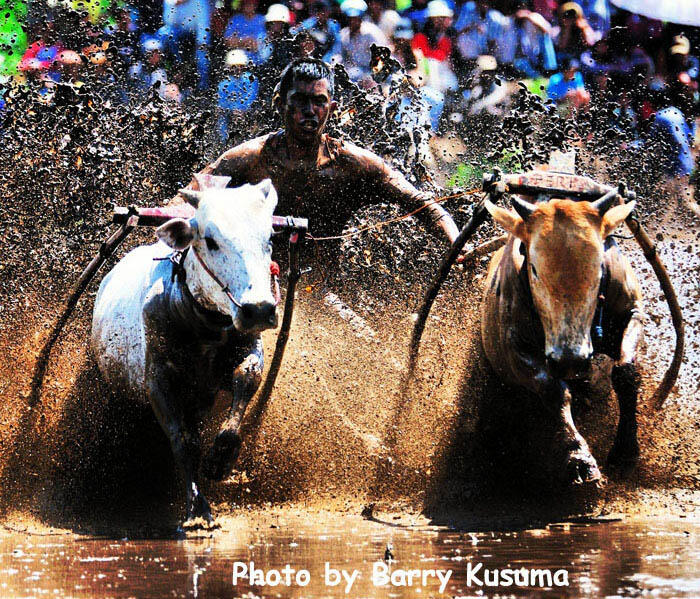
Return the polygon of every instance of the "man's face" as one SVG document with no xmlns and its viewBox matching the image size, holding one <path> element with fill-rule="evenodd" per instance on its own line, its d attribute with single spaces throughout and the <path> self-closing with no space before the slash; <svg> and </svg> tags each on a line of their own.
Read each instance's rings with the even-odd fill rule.
<svg viewBox="0 0 700 599">
<path fill-rule="evenodd" d="M 349 17 L 348 22 L 349 28 L 352 33 L 358 33 L 361 27 L 362 19 L 362 18 L 358 16 L 359 17 Z"/>
<path fill-rule="evenodd" d="M 372 19 L 376 21 L 380 19 L 384 9 L 383 2 L 380 0 L 371 0 L 368 4 L 368 9 L 370 16 L 371 14 Z"/>
<path fill-rule="evenodd" d="M 257 4 L 258 4 L 257 0 L 244 0 L 242 4 L 242 12 L 247 15 L 253 15 L 257 9 Z"/>
<path fill-rule="evenodd" d="M 331 112 L 335 109 L 336 103 L 331 99 L 327 79 L 321 79 L 313 81 L 295 80 L 284 99 L 284 120 L 287 133 L 298 140 L 312 142 L 320 136 Z"/>
<path fill-rule="evenodd" d="M 273 21 L 267 23 L 268 38 L 269 37 L 273 39 L 278 39 L 282 37 L 284 33 L 284 23 L 280 21 Z"/>
<path fill-rule="evenodd" d="M 320 5 L 315 8 L 315 14 L 318 20 L 319 24 L 324 25 L 328 20 L 330 13 L 327 7 Z"/>
</svg>

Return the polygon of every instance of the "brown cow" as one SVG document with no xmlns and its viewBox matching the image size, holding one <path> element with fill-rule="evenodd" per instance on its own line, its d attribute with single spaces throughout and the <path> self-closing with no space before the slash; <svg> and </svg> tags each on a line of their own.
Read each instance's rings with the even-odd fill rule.
<svg viewBox="0 0 700 599">
<path fill-rule="evenodd" d="M 637 438 L 636 405 L 640 380 L 636 364 L 636 356 L 645 318 L 639 284 L 628 262 L 610 235 L 634 208 L 634 202 L 618 205 L 617 195 L 611 194 L 595 202 L 554 199 L 535 204 L 513 196 L 514 213 L 486 202 L 486 209 L 510 235 L 506 245 L 495 254 L 490 264 L 482 307 L 482 340 L 486 355 L 493 368 L 508 384 L 524 388 L 538 395 L 555 414 L 557 447 L 552 448 L 554 472 L 567 483 L 594 482 L 601 478 L 600 472 L 585 440 L 576 429 L 571 412 L 571 394 L 566 381 L 586 376 L 594 352 L 607 354 L 616 361 L 612 371 L 612 384 L 619 400 L 620 416 L 616 438 L 607 460 L 611 466 L 627 469 L 635 464 L 639 454 Z M 592 339 L 591 328 L 602 323 L 603 337 Z"/>
</svg>

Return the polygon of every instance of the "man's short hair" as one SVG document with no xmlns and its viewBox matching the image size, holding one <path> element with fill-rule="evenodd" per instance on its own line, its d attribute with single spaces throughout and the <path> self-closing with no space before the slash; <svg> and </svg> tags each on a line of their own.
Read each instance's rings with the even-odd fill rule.
<svg viewBox="0 0 700 599">
<path fill-rule="evenodd" d="M 319 59 L 308 57 L 293 60 L 283 71 L 275 90 L 274 95 L 279 97 L 284 101 L 295 80 L 308 81 L 310 82 L 322 79 L 328 80 L 328 88 L 331 99 L 334 93 L 334 74 L 330 65 Z"/>
</svg>

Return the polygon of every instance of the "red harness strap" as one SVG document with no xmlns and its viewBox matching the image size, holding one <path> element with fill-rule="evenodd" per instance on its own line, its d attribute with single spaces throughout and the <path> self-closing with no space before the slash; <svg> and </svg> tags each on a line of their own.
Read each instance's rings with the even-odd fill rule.
<svg viewBox="0 0 700 599">
<path fill-rule="evenodd" d="M 241 303 L 236 300 L 230 290 L 228 285 L 225 285 L 205 263 L 199 254 L 193 246 L 191 246 L 193 253 L 204 270 L 221 289 L 227 296 L 232 303 L 239 308 L 242 308 Z M 280 268 L 276 262 L 272 261 L 270 265 L 270 272 L 272 280 L 274 300 L 275 300 L 275 306 L 279 304 L 280 300 L 279 278 Z"/>
</svg>

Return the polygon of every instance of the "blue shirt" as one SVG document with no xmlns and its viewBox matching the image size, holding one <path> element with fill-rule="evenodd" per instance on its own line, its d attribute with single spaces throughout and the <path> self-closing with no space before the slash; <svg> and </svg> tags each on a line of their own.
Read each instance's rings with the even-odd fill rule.
<svg viewBox="0 0 700 599">
<path fill-rule="evenodd" d="M 457 47 L 463 57 L 469 59 L 474 59 L 481 55 L 490 53 L 489 47 L 492 43 L 495 48 L 494 53 L 499 62 L 509 62 L 506 57 L 509 52 L 512 56 L 512 48 L 505 47 L 507 30 L 509 29 L 509 19 L 497 10 L 489 9 L 483 19 L 474 1 L 469 1 L 462 6 L 455 24 L 455 29 L 460 33 L 457 40 Z"/>
<path fill-rule="evenodd" d="M 668 160 L 667 167 L 668 174 L 681 176 L 690 175 L 694 167 L 693 157 L 691 151 L 691 145 L 694 135 L 694 131 L 680 110 L 675 107 L 668 107 L 657 112 L 650 131 L 650 137 L 662 140 L 665 144 L 665 154 Z"/>
<path fill-rule="evenodd" d="M 547 93 L 550 98 L 555 101 L 563 100 L 568 92 L 581 89 L 585 89 L 583 78 L 580 72 L 576 72 L 572 80 L 565 80 L 563 73 L 557 73 L 551 76 L 547 88 Z"/>
<path fill-rule="evenodd" d="M 225 110 L 235 110 L 246 111 L 251 107 L 258 95 L 259 83 L 257 79 L 250 73 L 246 71 L 239 76 L 230 75 L 224 78 L 218 85 L 218 106 Z"/>
<path fill-rule="evenodd" d="M 256 13 L 251 19 L 247 19 L 243 14 L 239 13 L 232 16 L 227 25 L 224 35 L 225 38 L 233 37 L 246 38 L 255 38 L 258 43 L 258 52 L 265 42 L 266 33 L 265 16 Z M 254 55 L 250 57 L 255 63 L 260 62 L 259 57 Z"/>
</svg>

